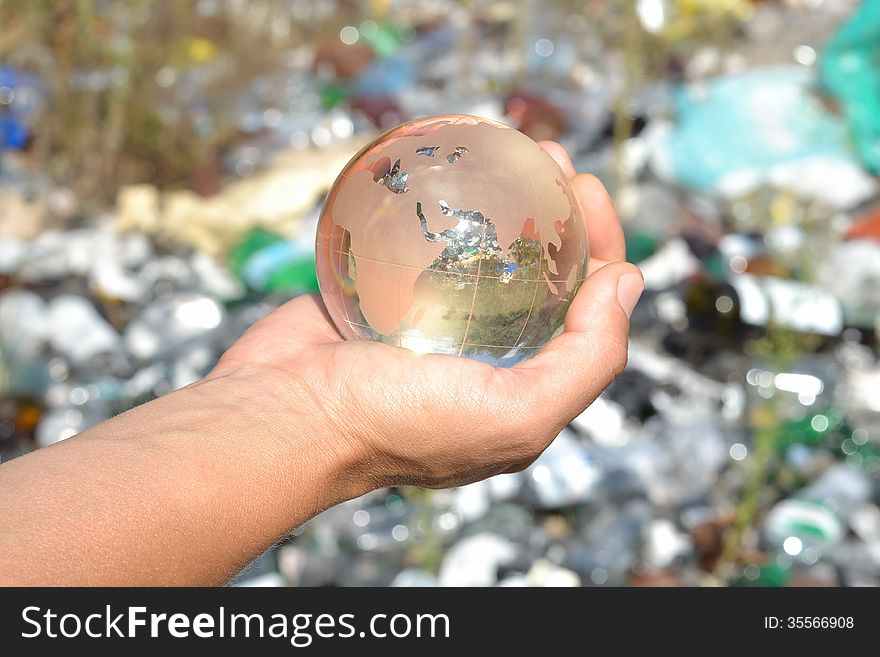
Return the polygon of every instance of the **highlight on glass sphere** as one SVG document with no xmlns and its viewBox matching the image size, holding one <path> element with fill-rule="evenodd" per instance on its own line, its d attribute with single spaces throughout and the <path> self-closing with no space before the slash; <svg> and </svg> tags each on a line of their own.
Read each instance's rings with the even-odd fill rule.
<svg viewBox="0 0 880 657">
<path fill-rule="evenodd" d="M 319 285 L 327 310 L 344 338 L 377 341 L 423 353 L 438 353 L 469 357 L 500 366 L 510 366 L 531 357 L 563 328 L 565 314 L 586 274 L 588 255 L 587 237 L 580 210 L 567 177 L 554 160 L 527 136 L 501 123 L 468 115 L 449 115 L 416 120 L 390 130 L 362 149 L 345 167 L 328 194 L 318 226 L 316 257 Z"/>
</svg>

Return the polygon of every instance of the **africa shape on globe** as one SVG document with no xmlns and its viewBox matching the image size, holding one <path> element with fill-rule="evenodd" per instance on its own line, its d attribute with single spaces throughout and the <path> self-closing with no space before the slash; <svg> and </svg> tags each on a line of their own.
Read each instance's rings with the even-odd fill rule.
<svg viewBox="0 0 880 657">
<path fill-rule="evenodd" d="M 417 120 L 390 130 L 361 150 L 342 171 L 327 197 L 318 227 L 316 257 L 319 285 L 327 310 L 344 338 L 375 340 L 421 353 L 443 353 L 479 359 L 494 365 L 510 366 L 533 355 L 562 329 L 565 314 L 586 273 L 588 250 L 586 231 L 570 183 L 555 161 L 528 137 L 504 124 L 472 116 L 450 115 Z"/>
</svg>

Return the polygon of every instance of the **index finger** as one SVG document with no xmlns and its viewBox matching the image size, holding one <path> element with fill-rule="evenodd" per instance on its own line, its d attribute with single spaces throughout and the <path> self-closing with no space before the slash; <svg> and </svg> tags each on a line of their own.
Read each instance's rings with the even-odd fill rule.
<svg viewBox="0 0 880 657">
<path fill-rule="evenodd" d="M 538 145 L 553 158 L 570 180 L 581 209 L 589 240 L 591 258 L 602 262 L 597 264 L 619 261 L 625 261 L 626 257 L 624 234 L 617 215 L 607 191 L 598 178 L 589 174 L 577 174 L 569 156 L 560 144 L 550 141 L 540 141 Z"/>
<path fill-rule="evenodd" d="M 570 181 L 580 204 L 589 239 L 590 258 L 601 261 L 605 264 L 609 262 L 621 262 L 626 260 L 626 250 L 623 230 L 612 202 L 604 186 L 598 178 L 590 174 L 578 174 Z"/>
</svg>

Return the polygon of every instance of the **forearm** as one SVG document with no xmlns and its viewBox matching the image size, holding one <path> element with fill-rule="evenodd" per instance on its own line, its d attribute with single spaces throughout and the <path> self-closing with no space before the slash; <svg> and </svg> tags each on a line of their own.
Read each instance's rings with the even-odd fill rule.
<svg viewBox="0 0 880 657">
<path fill-rule="evenodd" d="M 295 414 L 292 400 L 256 398 L 230 376 L 207 380 L 137 408 L 66 441 L 0 466 L 0 584 L 219 584 L 225 581 L 272 543 L 323 508 L 366 491 L 353 453 L 306 412 Z"/>
</svg>

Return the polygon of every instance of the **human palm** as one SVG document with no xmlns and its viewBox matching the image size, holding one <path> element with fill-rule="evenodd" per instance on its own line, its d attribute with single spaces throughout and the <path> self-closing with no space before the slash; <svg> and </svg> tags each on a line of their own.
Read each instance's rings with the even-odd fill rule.
<svg viewBox="0 0 880 657">
<path fill-rule="evenodd" d="M 287 421 L 286 408 L 295 418 L 338 436 L 338 443 L 326 447 L 359 455 L 360 468 L 375 486 L 406 483 L 432 487 L 457 485 L 525 467 L 545 449 L 563 426 L 590 404 L 625 366 L 629 316 L 642 288 L 641 276 L 634 266 L 626 263 L 622 229 L 605 190 L 594 176 L 576 175 L 567 154 L 557 143 L 545 142 L 541 144 L 569 176 L 583 210 L 591 249 L 588 275 L 566 315 L 565 330 L 535 356 L 511 368 L 499 368 L 475 360 L 435 354 L 419 355 L 401 348 L 373 342 L 342 340 L 318 295 L 305 296 L 292 300 L 253 326 L 223 357 L 209 378 L 235 373 L 238 379 L 279 400 L 279 423 Z"/>
</svg>

